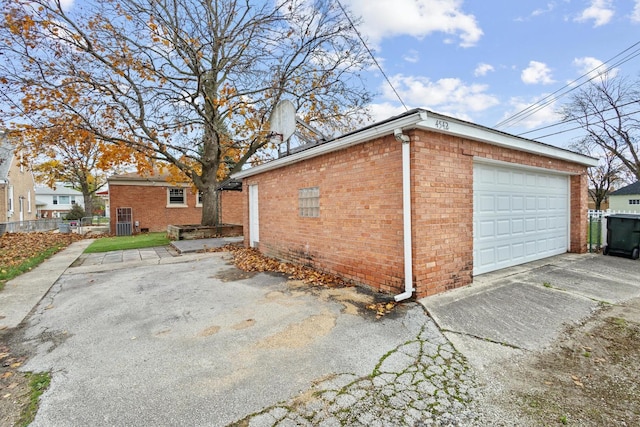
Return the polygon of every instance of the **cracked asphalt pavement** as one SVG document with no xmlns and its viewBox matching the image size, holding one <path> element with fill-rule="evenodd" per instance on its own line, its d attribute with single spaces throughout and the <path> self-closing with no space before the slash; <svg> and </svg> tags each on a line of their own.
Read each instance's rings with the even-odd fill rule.
<svg viewBox="0 0 640 427">
<path fill-rule="evenodd" d="M 403 304 L 379 320 L 365 307 L 381 296 L 353 288 L 311 287 L 279 275 L 244 273 L 231 266 L 229 253 L 208 253 L 176 257 L 157 264 L 129 262 L 78 266 L 67 269 L 17 332 L 32 356 L 23 368 L 27 371 L 51 371 L 51 386 L 41 397 L 40 408 L 32 426 L 124 426 L 137 425 L 190 426 L 355 425 L 380 426 L 481 425 L 474 407 L 475 381 L 464 360 L 417 302 Z"/>
</svg>

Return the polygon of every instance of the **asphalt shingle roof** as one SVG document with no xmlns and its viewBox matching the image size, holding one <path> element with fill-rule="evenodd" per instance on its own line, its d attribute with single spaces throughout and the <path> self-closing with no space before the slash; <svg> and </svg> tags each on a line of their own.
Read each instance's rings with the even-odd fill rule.
<svg viewBox="0 0 640 427">
<path fill-rule="evenodd" d="M 611 193 L 610 195 L 635 195 L 640 194 L 640 181 L 638 181 L 625 187 L 619 189 Z"/>
</svg>

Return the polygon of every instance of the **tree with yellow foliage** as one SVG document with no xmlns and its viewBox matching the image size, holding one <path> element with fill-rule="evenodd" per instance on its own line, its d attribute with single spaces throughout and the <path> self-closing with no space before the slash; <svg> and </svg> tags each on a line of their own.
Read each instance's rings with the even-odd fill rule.
<svg viewBox="0 0 640 427">
<path fill-rule="evenodd" d="M 369 64 L 367 54 L 348 20 L 335 2 L 328 0 L 100 0 L 76 3 L 67 10 L 59 0 L 0 0 L 5 17 L 0 32 L 0 87 L 12 108 L 4 109 L 5 118 L 26 131 L 67 122 L 71 136 L 86 133 L 103 150 L 116 146 L 115 158 L 131 156 L 142 173 L 166 166 L 190 181 L 202 194 L 203 204 L 202 225 L 215 225 L 217 221 L 217 190 L 224 179 L 240 169 L 270 144 L 268 121 L 275 106 L 282 98 L 291 100 L 305 121 L 331 133 L 350 130 L 359 124 L 371 96 L 358 75 Z"/>
</svg>

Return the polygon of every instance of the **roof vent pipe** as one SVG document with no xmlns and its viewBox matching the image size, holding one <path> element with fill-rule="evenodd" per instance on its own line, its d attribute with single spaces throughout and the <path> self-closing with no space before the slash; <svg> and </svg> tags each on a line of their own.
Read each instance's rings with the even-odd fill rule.
<svg viewBox="0 0 640 427">
<path fill-rule="evenodd" d="M 398 302 L 412 297 L 414 290 L 413 285 L 412 262 L 412 244 L 411 189 L 410 179 L 411 175 L 410 162 L 410 140 L 409 136 L 403 133 L 401 129 L 394 129 L 394 135 L 395 139 L 402 144 L 402 176 L 403 182 L 402 186 L 403 200 L 403 232 L 404 254 L 404 267 L 405 289 L 403 293 L 394 296 L 395 301 Z"/>
</svg>

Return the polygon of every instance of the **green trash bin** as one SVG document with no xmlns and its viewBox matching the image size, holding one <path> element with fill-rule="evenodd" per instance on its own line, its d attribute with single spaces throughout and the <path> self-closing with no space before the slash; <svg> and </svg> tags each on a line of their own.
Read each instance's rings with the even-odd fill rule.
<svg viewBox="0 0 640 427">
<path fill-rule="evenodd" d="M 640 215 L 624 214 L 615 214 L 607 217 L 607 244 L 603 249 L 603 254 L 610 255 L 625 256 L 635 260 L 639 258 L 640 254 Z"/>
</svg>

